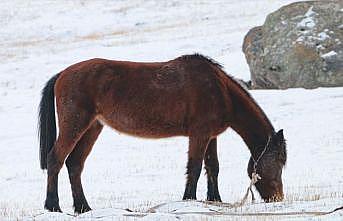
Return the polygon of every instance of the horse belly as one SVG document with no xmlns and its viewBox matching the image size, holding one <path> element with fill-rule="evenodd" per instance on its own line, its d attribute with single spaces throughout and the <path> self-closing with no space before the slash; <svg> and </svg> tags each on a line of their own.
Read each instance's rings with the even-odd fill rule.
<svg viewBox="0 0 343 221">
<path fill-rule="evenodd" d="M 116 109 L 109 112 L 100 114 L 97 118 L 104 124 L 109 126 L 114 129 L 120 132 L 130 135 L 139 137 L 152 138 L 159 138 L 175 136 L 187 136 L 187 129 L 185 125 L 185 113 L 180 106 L 176 108 L 168 107 L 163 107 L 159 106 L 160 110 L 155 106 L 155 107 L 147 105 L 143 107 L 134 107 L 134 105 L 130 105 L 130 107 L 120 107 L 120 104 Z"/>
</svg>

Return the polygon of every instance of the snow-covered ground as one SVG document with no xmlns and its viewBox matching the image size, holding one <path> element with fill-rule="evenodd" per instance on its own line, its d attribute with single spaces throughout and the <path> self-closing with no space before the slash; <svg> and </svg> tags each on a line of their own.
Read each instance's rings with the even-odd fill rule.
<svg viewBox="0 0 343 221">
<path fill-rule="evenodd" d="M 157 140 L 146 140 L 125 136 L 109 129 L 103 131 L 87 161 L 83 176 L 85 194 L 94 211 L 75 217 L 68 215 L 73 213 L 70 187 L 65 167 L 60 174 L 59 193 L 63 214 L 49 213 L 42 209 L 45 196 L 46 174 L 39 169 L 37 133 L 37 107 L 40 97 L 40 91 L 47 79 L 73 63 L 90 58 L 97 57 L 120 60 L 147 61 L 158 61 L 171 59 L 180 55 L 199 52 L 214 58 L 223 64 L 227 72 L 239 78 L 249 79 L 249 70 L 241 51 L 242 39 L 249 29 L 263 23 L 267 14 L 293 0 L 274 0 L 156 1 L 137 0 L 123 1 L 0 1 L 0 182 L 0 220 L 200 220 L 343 220 L 343 212 L 322 216 L 301 215 L 287 216 L 264 215 L 236 216 L 241 213 L 275 213 L 309 211 L 328 211 L 343 204 L 343 117 L 343 88 L 321 88 L 313 90 L 295 89 L 278 91 L 270 90 L 250 91 L 277 129 L 283 128 L 288 142 L 288 162 L 284 171 L 285 201 L 281 203 L 264 204 L 260 200 L 254 204 L 250 202 L 238 209 L 209 205 L 199 202 L 180 202 L 184 188 L 187 145 L 187 139 L 182 137 Z M 219 153 L 221 170 L 219 180 L 222 199 L 226 202 L 235 202 L 243 196 L 249 181 L 245 171 L 250 154 L 240 137 L 230 130 L 219 136 Z M 206 195 L 206 178 L 201 176 L 198 187 L 198 199 L 203 200 Z M 160 205 L 152 214 L 148 209 Z"/>
</svg>

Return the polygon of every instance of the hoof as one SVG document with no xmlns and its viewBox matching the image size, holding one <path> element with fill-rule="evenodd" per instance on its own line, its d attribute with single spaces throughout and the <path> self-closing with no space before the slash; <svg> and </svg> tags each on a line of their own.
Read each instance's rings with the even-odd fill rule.
<svg viewBox="0 0 343 221">
<path fill-rule="evenodd" d="M 83 205 L 74 205 L 74 212 L 77 214 L 79 214 L 87 212 L 91 210 L 93 210 L 87 205 L 81 204 Z"/>
<path fill-rule="evenodd" d="M 218 202 L 222 202 L 221 197 L 219 196 L 215 197 L 209 196 L 207 197 L 207 201 Z"/>
<path fill-rule="evenodd" d="M 183 201 L 188 200 L 196 200 L 196 197 L 192 196 L 184 196 L 182 200 L 185 200 Z"/>
<path fill-rule="evenodd" d="M 59 205 L 58 202 L 46 201 L 45 204 L 44 208 L 50 212 L 62 212 L 62 210 L 61 210 Z"/>
</svg>

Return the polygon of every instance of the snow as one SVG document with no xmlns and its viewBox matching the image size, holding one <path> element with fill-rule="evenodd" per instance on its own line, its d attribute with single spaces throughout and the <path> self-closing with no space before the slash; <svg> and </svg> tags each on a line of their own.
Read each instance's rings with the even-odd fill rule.
<svg viewBox="0 0 343 221">
<path fill-rule="evenodd" d="M 249 70 L 241 49 L 243 38 L 250 28 L 263 24 L 267 14 L 292 1 L 284 0 L 177 1 L 92 1 L 14 1 L 0 1 L 0 122 L 0 220 L 169 220 L 338 220 L 342 220 L 343 212 L 322 216 L 299 215 L 295 216 L 238 216 L 242 213 L 309 211 L 327 211 L 342 205 L 343 189 L 342 163 L 343 145 L 342 113 L 343 109 L 343 88 L 321 88 L 313 90 L 298 89 L 282 90 L 261 90 L 251 91 L 252 95 L 265 111 L 277 130 L 283 127 L 288 145 L 288 162 L 283 175 L 286 198 L 284 202 L 265 204 L 259 199 L 254 205 L 249 201 L 245 206 L 235 209 L 192 201 L 180 202 L 184 188 L 187 145 L 187 139 L 183 137 L 154 140 L 148 140 L 129 137 L 107 128 L 103 131 L 87 161 L 83 175 L 84 191 L 93 211 L 74 217 L 70 187 L 65 166 L 59 175 L 59 190 L 60 204 L 64 213 L 50 213 L 43 210 L 46 186 L 46 173 L 39 169 L 37 133 L 37 108 L 42 87 L 49 78 L 73 63 L 95 57 L 100 57 L 119 60 L 150 61 L 168 60 L 183 54 L 199 52 L 214 58 L 223 64 L 227 72 L 238 78 L 249 79 Z M 219 186 L 223 201 L 232 203 L 241 199 L 249 183 L 246 171 L 249 153 L 241 138 L 230 129 L 218 138 L 220 167 Z M 198 200 L 206 198 L 206 178 L 201 176 L 198 186 Z M 156 208 L 155 213 L 149 212 L 151 208 Z"/>
<path fill-rule="evenodd" d="M 321 44 L 321 43 L 326 40 L 331 38 L 328 33 L 333 34 L 334 32 L 329 30 L 325 28 L 324 30 L 320 32 L 318 31 L 320 30 L 313 29 L 316 25 L 314 16 L 319 14 L 313 11 L 313 6 L 311 6 L 305 14 L 305 15 L 301 16 L 297 16 L 293 19 L 303 19 L 295 26 L 300 29 L 297 34 L 299 36 L 293 44 L 298 43 L 313 45 L 316 45 L 317 49 L 321 50 L 326 48 Z M 318 32 L 320 33 L 314 34 L 317 32 Z"/>
<path fill-rule="evenodd" d="M 300 27 L 306 27 L 311 29 L 315 26 L 315 22 L 314 22 L 313 18 L 309 17 L 304 18 L 300 23 L 299 22 L 297 26 Z"/>
<path fill-rule="evenodd" d="M 320 44 L 321 43 L 331 38 L 326 32 L 325 30 L 317 34 L 317 36 L 313 36 L 314 33 L 310 30 L 307 30 L 303 31 L 299 31 L 298 34 L 299 35 L 295 42 L 306 44 L 316 44 L 316 47 L 320 49 L 325 47 Z"/>
<path fill-rule="evenodd" d="M 333 51 L 331 51 L 327 53 L 321 55 L 322 58 L 328 58 L 334 56 L 338 55 L 337 54 L 337 52 Z"/>
<path fill-rule="evenodd" d="M 311 29 L 316 25 L 313 17 L 316 13 L 312 10 L 313 8 L 313 7 L 312 5 L 307 12 L 305 14 L 303 19 L 299 22 L 297 26 L 300 27 L 306 27 L 310 29 Z"/>
<path fill-rule="evenodd" d="M 331 37 L 326 33 L 324 32 L 320 32 L 319 34 L 318 32 L 318 40 L 323 41 Z"/>
<path fill-rule="evenodd" d="M 305 17 L 310 17 L 316 14 L 313 10 L 313 6 L 312 5 L 306 13 L 305 12 Z"/>
</svg>

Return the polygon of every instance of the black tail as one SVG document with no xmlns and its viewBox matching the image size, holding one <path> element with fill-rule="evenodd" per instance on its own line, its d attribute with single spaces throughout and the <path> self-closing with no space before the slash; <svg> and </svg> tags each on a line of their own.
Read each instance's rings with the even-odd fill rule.
<svg viewBox="0 0 343 221">
<path fill-rule="evenodd" d="M 57 74 L 50 79 L 46 84 L 42 92 L 42 96 L 39 107 L 39 120 L 38 125 L 39 129 L 40 151 L 40 165 L 41 169 L 47 169 L 47 156 L 49 152 L 52 148 L 55 142 L 56 138 L 56 123 L 55 116 L 54 93 L 54 86 L 59 74 Z"/>
</svg>

